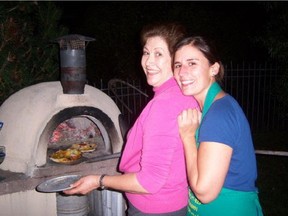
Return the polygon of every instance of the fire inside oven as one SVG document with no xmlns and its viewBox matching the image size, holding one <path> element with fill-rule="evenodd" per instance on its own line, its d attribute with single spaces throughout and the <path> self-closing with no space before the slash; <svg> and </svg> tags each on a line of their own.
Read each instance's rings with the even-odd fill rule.
<svg viewBox="0 0 288 216">
<path fill-rule="evenodd" d="M 43 133 L 44 137 L 48 137 L 47 154 L 47 164 L 55 164 L 55 161 L 51 161 L 51 155 L 60 150 L 66 150 L 72 148 L 76 144 L 85 144 L 93 146 L 89 152 L 82 152 L 82 156 L 78 159 L 71 162 L 71 165 L 83 162 L 91 162 L 96 160 L 100 157 L 112 154 L 111 142 L 113 142 L 113 136 L 116 132 L 115 126 L 109 117 L 99 109 L 92 107 L 70 107 L 61 111 L 56 115 L 52 117 Z"/>
</svg>

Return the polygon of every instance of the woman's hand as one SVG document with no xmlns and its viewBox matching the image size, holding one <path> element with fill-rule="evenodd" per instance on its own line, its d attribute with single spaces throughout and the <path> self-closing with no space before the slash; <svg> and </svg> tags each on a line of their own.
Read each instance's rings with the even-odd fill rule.
<svg viewBox="0 0 288 216">
<path fill-rule="evenodd" d="M 99 186 L 99 180 L 100 176 L 92 175 L 87 176 L 83 177 L 71 185 L 72 189 L 67 190 L 63 191 L 66 194 L 72 195 L 73 194 L 86 194 L 93 190 L 98 188 Z"/>
<path fill-rule="evenodd" d="M 179 116 L 178 117 L 178 121 L 179 131 L 182 141 L 188 140 L 195 137 L 195 135 L 196 131 L 199 126 L 201 119 L 201 113 L 199 110 L 195 109 L 186 109 L 188 110 L 183 110 Z"/>
</svg>

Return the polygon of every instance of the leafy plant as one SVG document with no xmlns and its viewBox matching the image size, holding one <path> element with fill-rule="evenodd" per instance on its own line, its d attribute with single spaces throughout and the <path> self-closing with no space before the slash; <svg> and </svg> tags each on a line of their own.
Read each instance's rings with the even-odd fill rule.
<svg viewBox="0 0 288 216">
<path fill-rule="evenodd" d="M 0 104 L 12 94 L 21 89 L 30 85 L 45 81 L 57 80 L 59 76 L 58 49 L 57 45 L 53 44 L 53 40 L 67 32 L 66 28 L 58 26 L 58 21 L 61 16 L 61 10 L 57 9 L 53 2 L 41 2 L 41 5 L 36 2 L 14 2 L 2 2 L 0 6 Z"/>
<path fill-rule="evenodd" d="M 288 38 L 287 40 L 288 32 L 288 5 L 283 2 L 262 2 L 258 4 L 265 6 L 264 7 L 268 15 L 268 19 L 266 23 L 266 28 L 259 36 L 255 37 L 255 42 L 261 44 L 266 48 L 273 61 L 277 62 L 285 68 L 287 68 L 288 62 L 287 56 L 288 54 Z M 282 115 L 284 118 L 288 118 L 288 70 L 286 69 L 282 77 L 278 81 L 275 86 L 274 94 L 275 94 L 279 102 L 279 104 L 282 109 Z"/>
</svg>

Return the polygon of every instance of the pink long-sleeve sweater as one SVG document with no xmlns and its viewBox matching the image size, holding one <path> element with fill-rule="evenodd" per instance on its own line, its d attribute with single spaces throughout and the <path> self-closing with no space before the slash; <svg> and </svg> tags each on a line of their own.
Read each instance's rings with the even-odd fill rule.
<svg viewBox="0 0 288 216">
<path fill-rule="evenodd" d="M 153 99 L 147 104 L 129 132 L 127 138 L 127 142 L 124 149 L 119 166 L 120 171 L 127 173 L 136 173 L 137 179 L 142 186 L 150 193 L 148 194 L 138 194 L 126 193 L 127 197 L 132 204 L 141 211 L 145 213 L 160 213 L 176 211 L 186 206 L 188 202 L 188 185 L 187 181 L 183 146 L 178 131 L 177 117 L 183 109 L 199 107 L 196 101 L 193 97 L 183 95 L 174 78 L 171 78 L 159 87 L 153 89 L 154 93 Z"/>
</svg>

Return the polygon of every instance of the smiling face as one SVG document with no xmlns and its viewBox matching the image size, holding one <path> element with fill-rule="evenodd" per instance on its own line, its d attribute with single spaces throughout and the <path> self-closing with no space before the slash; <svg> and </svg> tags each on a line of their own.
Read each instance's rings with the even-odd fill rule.
<svg viewBox="0 0 288 216">
<path fill-rule="evenodd" d="M 217 63 L 210 65 L 209 61 L 203 54 L 203 53 L 196 48 L 190 45 L 185 45 L 176 51 L 174 59 L 174 76 L 178 83 L 184 95 L 192 95 L 200 102 L 204 101 L 209 88 L 212 83 L 216 81 L 214 76 L 218 73 L 219 69 L 219 64 Z"/>
<path fill-rule="evenodd" d="M 155 87 L 161 86 L 161 85 L 173 76 L 171 65 L 172 58 L 171 58 L 167 43 L 166 44 L 165 40 L 160 37 L 156 36 L 157 37 L 152 37 L 148 39 L 144 47 L 143 48 L 143 52 L 141 62 L 145 75 L 146 75 L 147 83 L 152 86 Z"/>
</svg>

